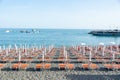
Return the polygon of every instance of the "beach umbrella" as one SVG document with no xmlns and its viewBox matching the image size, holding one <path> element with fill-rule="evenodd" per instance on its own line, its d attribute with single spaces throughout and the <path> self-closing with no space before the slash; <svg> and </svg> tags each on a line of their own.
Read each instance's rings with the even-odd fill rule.
<svg viewBox="0 0 120 80">
<path fill-rule="evenodd" d="M 6 56 L 8 56 L 8 49 L 4 50 L 6 51 Z"/>
<path fill-rule="evenodd" d="M 67 61 L 67 51 L 65 51 L 65 58 L 66 60 L 64 61 Z"/>
<path fill-rule="evenodd" d="M 6 48 L 4 44 L 3 46 L 3 50 L 7 49 Z"/>
<path fill-rule="evenodd" d="M 25 55 L 27 55 L 27 48 L 25 48 Z"/>
<path fill-rule="evenodd" d="M 16 44 L 13 46 L 15 46 L 16 54 L 18 49 L 18 48 Z"/>
<path fill-rule="evenodd" d="M 102 56 L 104 56 L 105 52 L 104 54 L 105 48 L 103 45 Z"/>
<path fill-rule="evenodd" d="M 63 46 L 63 53 L 65 57 L 66 55 L 65 50 L 65 46 Z"/>
<path fill-rule="evenodd" d="M 51 51 L 51 47 L 49 46 L 48 48 L 48 52 L 50 52 Z"/>
<path fill-rule="evenodd" d="M 42 61 L 44 62 L 45 55 L 45 51 L 41 51 L 43 52 L 42 55 Z"/>
<path fill-rule="evenodd" d="M 114 51 L 112 52 L 113 62 L 115 59 L 115 52 Z"/>
<path fill-rule="evenodd" d="M 42 48 L 40 44 L 39 47 L 40 50 Z"/>
<path fill-rule="evenodd" d="M 112 45 L 111 47 L 111 51 L 113 60 L 112 58 L 113 62 L 115 58 L 115 54 L 113 50 L 112 52 Z M 109 42 L 113 45 L 115 45 L 115 42 Z"/>
<path fill-rule="evenodd" d="M 32 50 L 34 54 L 35 51 L 34 46 Z"/>
<path fill-rule="evenodd" d="M 112 50 L 112 45 L 115 45 L 115 42 L 110 42 L 111 46 L 111 52 Z"/>
<path fill-rule="evenodd" d="M 80 53 L 81 50 L 79 45 L 77 49 Z"/>
<path fill-rule="evenodd" d="M 25 48 L 23 44 L 22 49 L 24 53 Z"/>
<path fill-rule="evenodd" d="M 18 54 L 19 60 L 20 63 L 21 59 L 21 51 L 19 49 L 19 56 Z"/>
<path fill-rule="evenodd" d="M 46 56 L 46 46 L 44 49 L 44 53 Z"/>
<path fill-rule="evenodd" d="M 89 59 L 90 63 L 92 60 L 91 61 L 92 56 L 91 49 L 90 47 Z"/>
<path fill-rule="evenodd" d="M 99 46 L 95 46 L 95 53 L 97 53 L 97 49 L 99 49 L 97 47 Z"/>
<path fill-rule="evenodd" d="M 0 52 L 2 52 L 2 49 L 0 45 Z"/>
<path fill-rule="evenodd" d="M 117 49 L 117 52 L 119 52 L 119 45 L 116 45 Z"/>
<path fill-rule="evenodd" d="M 10 44 L 8 47 L 8 51 L 10 52 L 11 46 Z"/>
<path fill-rule="evenodd" d="M 85 54 L 85 47 L 86 43 L 81 43 L 81 44 L 83 47 L 83 54 Z"/>
<path fill-rule="evenodd" d="M 67 60 L 68 55 L 67 57 L 67 51 L 65 50 L 66 48 L 67 47 L 63 46 L 63 52 L 65 59 L 66 62 Z"/>
<path fill-rule="evenodd" d="M 103 47 L 102 50 L 102 56 L 104 56 L 104 49 L 105 51 L 104 43 L 103 44 L 102 42 L 98 44 L 101 45 Z"/>
</svg>

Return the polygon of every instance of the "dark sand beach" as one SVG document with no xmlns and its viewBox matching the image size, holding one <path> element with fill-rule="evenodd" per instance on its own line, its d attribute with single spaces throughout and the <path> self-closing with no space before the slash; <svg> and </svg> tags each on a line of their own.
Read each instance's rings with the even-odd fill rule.
<svg viewBox="0 0 120 80">
<path fill-rule="evenodd" d="M 83 46 L 71 47 L 67 48 L 65 47 L 57 48 L 51 47 L 50 49 L 46 48 L 47 49 L 41 48 L 42 49 L 32 48 L 23 48 L 25 49 L 19 48 L 20 49 L 11 48 L 7 53 L 7 48 L 6 50 L 2 50 L 1 52 L 0 69 L 1 67 L 0 75 L 0 79 L 3 80 L 97 80 L 119 80 L 120 71 L 119 56 L 120 55 L 118 51 L 120 47 L 112 46 L 112 51 L 111 50 L 111 46 L 106 46 L 104 50 L 104 54 L 103 56 L 102 49 L 103 51 L 103 46 L 99 45 L 101 46 L 97 46 L 97 48 L 92 46 Z M 114 52 L 111 52 L 113 51 L 115 52 L 115 56 L 110 55 Z M 39 66 L 42 65 L 42 67 Z M 89 65 L 87 66 L 84 65 Z M 90 52 L 91 50 L 91 54 Z"/>
</svg>

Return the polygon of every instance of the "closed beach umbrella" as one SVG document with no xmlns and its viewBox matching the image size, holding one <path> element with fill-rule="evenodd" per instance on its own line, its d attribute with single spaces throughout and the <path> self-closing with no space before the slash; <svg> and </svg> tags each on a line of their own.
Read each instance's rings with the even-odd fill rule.
<svg viewBox="0 0 120 80">
<path fill-rule="evenodd" d="M 3 50 L 5 50 L 5 45 L 3 45 Z"/>
<path fill-rule="evenodd" d="M 112 59 L 114 62 L 115 56 L 114 50 L 113 52 L 112 50 L 112 45 L 115 45 L 115 42 L 109 42 L 112 44 L 111 47 L 112 58 L 114 59 Z"/>
<path fill-rule="evenodd" d="M 81 43 L 81 44 L 83 47 L 83 54 L 85 54 L 85 46 L 86 44 L 85 43 Z"/>
<path fill-rule="evenodd" d="M 10 44 L 8 47 L 8 51 L 10 52 L 11 46 Z"/>
<path fill-rule="evenodd" d="M 8 49 L 6 49 L 6 56 L 8 56 Z"/>
<path fill-rule="evenodd" d="M 99 45 L 103 46 L 102 51 L 102 56 L 104 56 L 104 49 L 105 51 L 104 43 L 100 42 L 102 43 L 99 43 Z"/>
<path fill-rule="evenodd" d="M 112 45 L 115 45 L 115 42 L 110 42 L 111 44 L 111 52 L 112 50 Z"/>
<path fill-rule="evenodd" d="M 90 63 L 92 60 L 91 61 L 92 56 L 91 49 L 90 47 L 89 59 Z"/>
<path fill-rule="evenodd" d="M 103 45 L 102 56 L 104 56 L 105 52 L 104 54 L 105 48 Z"/>
<path fill-rule="evenodd" d="M 19 63 L 21 60 L 21 53 L 19 49 Z"/>
<path fill-rule="evenodd" d="M 49 46 L 48 48 L 48 52 L 50 52 L 51 51 L 51 47 Z"/>
<path fill-rule="evenodd" d="M 64 45 L 63 50 L 64 56 L 66 56 L 65 50 L 65 46 Z"/>
<path fill-rule="evenodd" d="M 115 52 L 112 52 L 113 58 L 113 62 L 115 59 Z"/>
<path fill-rule="evenodd" d="M 42 56 L 42 60 L 44 63 L 44 55 L 45 57 L 44 52 L 43 50 Z"/>
<path fill-rule="evenodd" d="M 46 56 L 46 48 L 45 46 L 44 53 Z"/>
<path fill-rule="evenodd" d="M 67 62 L 67 51 L 65 51 L 65 56 Z"/>
<path fill-rule="evenodd" d="M 117 52 L 119 52 L 119 45 L 117 45 Z"/>
<path fill-rule="evenodd" d="M 2 52 L 2 49 L 0 45 L 0 52 Z"/>
<path fill-rule="evenodd" d="M 15 49 L 17 53 L 18 48 L 16 44 L 15 43 Z"/>
</svg>

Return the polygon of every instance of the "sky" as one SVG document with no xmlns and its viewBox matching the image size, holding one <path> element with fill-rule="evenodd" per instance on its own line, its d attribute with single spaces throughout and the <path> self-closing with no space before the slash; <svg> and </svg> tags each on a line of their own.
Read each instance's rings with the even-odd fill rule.
<svg viewBox="0 0 120 80">
<path fill-rule="evenodd" d="M 0 28 L 47 28 L 51 29 L 53 28 L 74 29 L 88 29 L 109 28 L 120 28 L 120 0 L 0 0 Z"/>
</svg>

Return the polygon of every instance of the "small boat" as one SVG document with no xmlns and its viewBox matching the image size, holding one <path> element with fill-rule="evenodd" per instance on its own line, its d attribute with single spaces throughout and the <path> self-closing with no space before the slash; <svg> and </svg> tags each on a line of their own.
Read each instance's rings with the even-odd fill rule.
<svg viewBox="0 0 120 80">
<path fill-rule="evenodd" d="M 22 33 L 30 33 L 30 31 L 24 30 L 19 31 Z"/>
<path fill-rule="evenodd" d="M 7 33 L 8 33 L 11 31 L 9 30 L 4 31 Z"/>
<path fill-rule="evenodd" d="M 38 29 L 32 29 L 32 32 L 35 33 L 40 33 L 40 30 Z"/>
<path fill-rule="evenodd" d="M 97 36 L 120 36 L 120 30 L 116 29 L 114 30 L 96 30 L 95 32 L 95 30 L 88 33 L 89 34 L 91 34 Z"/>
</svg>

